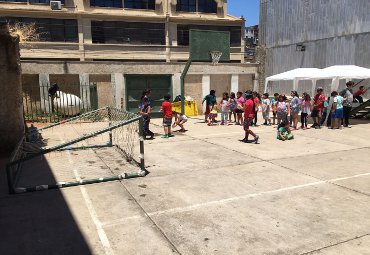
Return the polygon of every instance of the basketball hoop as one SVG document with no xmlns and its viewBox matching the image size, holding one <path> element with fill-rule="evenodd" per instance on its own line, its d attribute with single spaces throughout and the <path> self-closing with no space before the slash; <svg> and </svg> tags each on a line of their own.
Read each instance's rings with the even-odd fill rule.
<svg viewBox="0 0 370 255">
<path fill-rule="evenodd" d="M 222 52 L 220 51 L 210 51 L 210 54 L 212 59 L 212 63 L 213 65 L 217 65 L 218 64 L 220 59 L 222 55 Z"/>
</svg>

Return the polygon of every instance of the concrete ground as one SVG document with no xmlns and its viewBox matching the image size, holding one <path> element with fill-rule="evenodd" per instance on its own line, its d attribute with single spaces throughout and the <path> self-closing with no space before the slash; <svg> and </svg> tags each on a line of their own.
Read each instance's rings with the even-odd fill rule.
<svg viewBox="0 0 370 255">
<path fill-rule="evenodd" d="M 205 126 L 201 116 L 188 120 L 186 133 L 175 132 L 175 137 L 166 140 L 156 136 L 155 140 L 145 142 L 145 160 L 149 175 L 143 178 L 17 195 L 7 196 L 4 170 L 0 176 L 0 254 L 223 254 L 370 254 L 370 122 L 360 122 L 349 129 L 340 130 L 314 129 L 294 131 L 295 140 L 283 142 L 276 139 L 276 128 L 261 125 L 252 129 L 261 136 L 260 144 L 246 144 L 239 141 L 244 136 L 240 126 Z M 84 151 L 74 154 L 69 152 L 45 159 L 39 158 L 30 163 L 36 176 L 58 180 L 68 168 L 76 177 L 99 169 L 104 173 L 117 171 L 122 165 L 119 158 L 103 152 L 102 157 L 90 151 Z M 160 120 L 153 120 L 152 130 L 161 133 Z M 109 165 L 103 159 L 110 156 L 115 164 Z"/>
</svg>

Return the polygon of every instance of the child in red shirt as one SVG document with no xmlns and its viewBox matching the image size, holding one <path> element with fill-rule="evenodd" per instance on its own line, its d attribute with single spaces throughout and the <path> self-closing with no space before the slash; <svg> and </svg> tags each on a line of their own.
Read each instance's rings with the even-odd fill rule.
<svg viewBox="0 0 370 255">
<path fill-rule="evenodd" d="M 249 134 L 251 134 L 254 138 L 254 140 L 257 145 L 259 138 L 260 137 L 250 130 L 250 127 L 253 122 L 255 115 L 255 104 L 253 100 L 253 96 L 251 91 L 247 91 L 245 95 L 246 96 L 246 100 L 244 104 L 244 124 L 245 138 L 241 141 L 247 143 Z"/>
<path fill-rule="evenodd" d="M 170 101 L 170 95 L 165 95 L 164 98 L 165 101 L 162 104 L 160 111 L 163 112 L 163 119 L 164 135 L 160 137 L 164 138 L 168 138 L 174 136 L 171 134 L 172 116 L 172 105 Z"/>
</svg>

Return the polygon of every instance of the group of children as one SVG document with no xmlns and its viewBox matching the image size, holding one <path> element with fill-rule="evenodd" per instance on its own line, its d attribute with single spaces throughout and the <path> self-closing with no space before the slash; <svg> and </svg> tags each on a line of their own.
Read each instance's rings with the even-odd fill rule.
<svg viewBox="0 0 370 255">
<path fill-rule="evenodd" d="M 202 104 L 206 103 L 205 120 L 208 126 L 212 126 L 216 121 L 217 115 L 220 111 L 221 119 L 221 125 L 231 125 L 233 116 L 234 120 L 235 125 L 243 125 L 245 133 L 245 137 L 241 141 L 245 142 L 249 142 L 248 138 L 251 134 L 254 138 L 253 142 L 257 143 L 259 138 L 260 137 L 250 130 L 250 126 L 256 125 L 257 121 L 257 116 L 258 108 L 260 100 L 259 96 L 257 92 L 247 91 L 244 94 L 240 91 L 235 94 L 234 92 L 231 92 L 230 95 L 226 92 L 222 93 L 222 98 L 217 104 L 216 95 L 215 97 L 216 91 L 215 90 L 211 90 L 209 95 L 208 95 L 203 99 Z"/>
<path fill-rule="evenodd" d="M 278 125 L 277 139 L 284 141 L 293 139 L 294 137 L 291 131 L 298 130 L 299 114 L 300 114 L 301 129 L 308 129 L 308 117 L 311 116 L 313 120 L 313 124 L 311 128 L 320 128 L 327 121 L 327 127 L 334 129 L 340 129 L 342 124 L 348 127 L 347 105 L 352 105 L 354 98 L 361 102 L 363 98 L 360 96 L 368 90 L 361 86 L 359 92 L 352 94 L 351 90 L 354 86 L 354 82 L 348 82 L 346 90 L 340 93 L 333 91 L 330 97 L 326 98 L 323 92 L 323 88 L 318 87 L 317 92 L 313 99 L 306 91 L 300 97 L 297 91 L 291 91 L 291 97 L 289 98 L 282 94 L 275 93 L 272 99 L 269 98 L 269 93 L 264 93 L 261 97 L 259 93 L 251 91 L 232 93 L 223 92 L 221 101 L 217 102 L 216 94 L 216 90 L 211 90 L 209 95 L 203 98 L 202 105 L 206 102 L 205 121 L 209 127 L 218 121 L 215 121 L 219 112 L 221 116 L 221 125 L 230 125 L 233 118 L 235 125 L 242 125 L 245 132 L 245 136 L 242 142 L 249 142 L 248 138 L 251 134 L 257 144 L 259 137 L 250 130 L 250 126 L 257 126 L 258 117 L 258 112 L 261 111 L 264 121 L 263 125 Z M 167 138 L 172 136 L 171 127 L 180 126 L 180 132 L 185 132 L 184 124 L 187 120 L 186 116 L 172 110 L 172 106 L 170 100 L 170 96 L 166 95 L 162 104 L 164 134 L 161 138 Z M 144 92 L 140 102 L 140 112 L 144 117 L 144 129 L 145 137 L 149 136 L 152 140 L 154 135 L 149 129 L 150 115 L 151 110 L 149 97 L 150 90 Z M 272 111 L 272 122 L 270 117 Z M 172 125 L 173 116 L 175 120 Z"/>
<path fill-rule="evenodd" d="M 164 101 L 160 110 L 163 114 L 163 121 L 164 135 L 160 136 L 163 138 L 168 138 L 174 136 L 171 131 L 171 127 L 174 128 L 178 125 L 180 128 L 179 132 L 185 132 L 184 124 L 187 122 L 187 117 L 184 115 L 175 111 L 172 111 L 172 105 L 170 99 L 170 95 L 164 95 Z M 139 107 L 140 111 L 139 112 L 143 117 L 143 123 L 144 139 L 154 139 L 154 134 L 149 127 L 152 109 L 150 105 L 150 90 L 145 90 L 141 98 Z M 174 119 L 174 123 L 172 123 L 173 117 Z"/>
</svg>

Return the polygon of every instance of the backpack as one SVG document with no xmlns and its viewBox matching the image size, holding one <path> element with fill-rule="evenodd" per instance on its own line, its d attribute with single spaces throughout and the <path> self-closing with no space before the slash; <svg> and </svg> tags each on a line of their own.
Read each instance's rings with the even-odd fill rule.
<svg viewBox="0 0 370 255">
<path fill-rule="evenodd" d="M 343 90 L 338 94 L 343 97 L 346 95 L 347 89 L 347 88 Z"/>
</svg>

